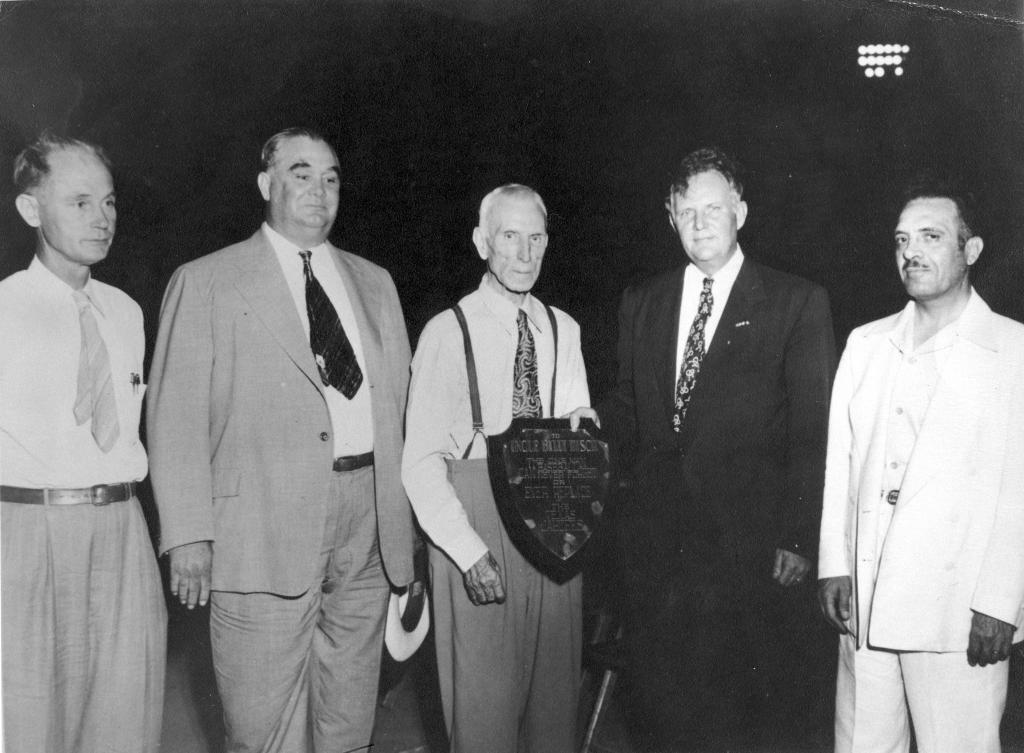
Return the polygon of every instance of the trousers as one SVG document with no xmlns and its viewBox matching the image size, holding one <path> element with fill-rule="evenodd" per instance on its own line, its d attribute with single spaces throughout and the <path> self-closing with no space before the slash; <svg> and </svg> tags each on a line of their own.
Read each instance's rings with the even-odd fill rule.
<svg viewBox="0 0 1024 753">
<path fill-rule="evenodd" d="M 215 675 L 224 710 L 228 752 L 235 753 L 344 753 L 369 749 L 374 719 L 389 588 L 380 559 L 377 532 L 373 467 L 334 473 L 321 553 L 321 570 L 305 594 L 292 598 L 266 593 L 212 592 L 210 626 Z"/>
<path fill-rule="evenodd" d="M 464 588 L 462 572 L 438 549 L 431 546 L 430 561 L 434 606 L 436 651 L 443 711 L 452 753 L 562 753 L 573 751 L 581 669 L 582 631 L 582 582 L 579 575 L 560 586 L 535 569 L 508 538 L 495 505 L 485 459 L 449 461 L 449 477 L 474 529 L 483 539 L 498 563 L 507 594 L 504 604 L 472 605 Z"/>
</svg>

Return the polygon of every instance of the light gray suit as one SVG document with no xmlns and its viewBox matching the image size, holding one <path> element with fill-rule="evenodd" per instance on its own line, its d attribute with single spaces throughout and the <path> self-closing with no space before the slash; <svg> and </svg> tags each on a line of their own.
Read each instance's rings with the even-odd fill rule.
<svg viewBox="0 0 1024 753">
<path fill-rule="evenodd" d="M 255 645 L 248 634 L 235 645 L 218 630 L 218 603 L 250 604 L 254 622 L 267 622 L 276 604 L 301 610 L 294 618 L 301 643 L 307 643 L 328 618 L 314 616 L 338 596 L 334 590 L 353 589 L 369 600 L 371 615 L 342 628 L 339 641 L 356 648 L 348 654 L 373 654 L 355 684 L 339 691 L 346 706 L 364 697 L 371 683 L 369 722 L 371 727 L 387 588 L 379 565 L 393 585 L 412 581 L 412 524 L 409 506 L 400 481 L 401 431 L 411 354 L 397 292 L 386 270 L 330 245 L 355 313 L 365 361 L 365 381 L 372 393 L 375 468 L 340 475 L 333 471 L 333 429 L 317 368 L 293 298 L 269 241 L 261 230 L 249 239 L 182 266 L 171 279 L 164 299 L 149 388 L 147 423 L 153 483 L 161 522 L 161 552 L 195 541 L 213 540 L 212 586 L 214 655 L 231 740 L 240 727 L 291 714 L 291 718 L 265 732 L 279 741 L 238 743 L 234 750 L 276 750 L 292 744 L 284 728 L 307 725 L 293 716 L 306 697 L 272 692 L 265 683 L 305 681 L 305 670 L 273 666 L 274 658 L 256 652 L 275 651 L 293 636 L 278 633 L 271 648 Z M 337 517 L 337 495 L 349 493 L 338 478 L 358 475 L 367 490 L 369 536 L 378 539 L 365 548 L 345 546 L 328 553 L 334 532 L 355 524 Z M 335 582 L 329 570 L 340 562 L 362 582 Z M 339 619 L 353 616 L 353 601 L 341 598 Z M 242 702 L 228 697 L 248 682 Z M 239 680 L 238 673 L 260 663 L 250 678 Z M 342 516 L 354 505 L 344 499 Z M 252 693 L 267 699 L 260 707 Z M 363 631 L 349 641 L 349 630 Z M 322 677 L 316 684 L 339 682 Z"/>
</svg>

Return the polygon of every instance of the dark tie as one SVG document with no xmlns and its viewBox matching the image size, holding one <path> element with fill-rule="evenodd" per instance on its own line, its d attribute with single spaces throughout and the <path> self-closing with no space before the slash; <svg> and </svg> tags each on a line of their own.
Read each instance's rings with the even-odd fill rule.
<svg viewBox="0 0 1024 753">
<path fill-rule="evenodd" d="M 713 283 L 713 278 L 705 278 L 699 300 L 698 311 L 691 326 L 687 339 L 675 392 L 675 410 L 673 416 L 673 429 L 678 433 L 681 429 L 702 363 L 705 351 L 705 328 L 714 304 L 711 288 Z"/>
<path fill-rule="evenodd" d="M 305 288 L 311 348 L 324 386 L 333 386 L 347 398 L 351 399 L 359 390 L 363 377 L 352 347 L 334 307 L 310 267 L 311 251 L 300 251 L 304 266 Z"/>
<path fill-rule="evenodd" d="M 91 433 L 100 449 L 105 453 L 111 449 L 119 436 L 119 423 L 108 352 L 99 331 L 88 295 L 83 290 L 74 290 L 73 296 L 79 311 L 81 340 L 76 399 L 74 405 L 74 413 L 77 424 L 81 425 L 91 419 Z"/>
<path fill-rule="evenodd" d="M 513 402 L 513 418 L 522 417 L 541 417 L 543 414 L 538 385 L 537 359 L 533 337 L 528 325 L 526 312 L 520 309 L 517 317 L 518 339 L 514 369 Z"/>
</svg>

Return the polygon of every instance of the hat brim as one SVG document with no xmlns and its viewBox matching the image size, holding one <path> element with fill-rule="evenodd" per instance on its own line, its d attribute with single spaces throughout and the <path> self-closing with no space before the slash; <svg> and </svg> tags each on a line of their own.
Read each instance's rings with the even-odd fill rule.
<svg viewBox="0 0 1024 753">
<path fill-rule="evenodd" d="M 402 625 L 404 612 L 410 606 L 409 591 L 400 594 L 392 593 L 389 602 L 385 630 L 385 645 L 391 657 L 397 662 L 403 662 L 409 659 L 419 648 L 426 636 L 430 626 L 429 607 L 429 599 L 425 588 L 420 595 L 413 596 L 413 600 L 422 599 L 422 608 L 416 625 L 409 631 Z"/>
</svg>

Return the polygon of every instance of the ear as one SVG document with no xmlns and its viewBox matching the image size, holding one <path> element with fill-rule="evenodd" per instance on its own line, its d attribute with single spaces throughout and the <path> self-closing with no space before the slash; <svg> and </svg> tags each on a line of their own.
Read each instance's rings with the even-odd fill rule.
<svg viewBox="0 0 1024 753">
<path fill-rule="evenodd" d="M 489 256 L 489 248 L 486 239 L 486 235 L 483 229 L 479 226 L 474 229 L 472 236 L 473 242 L 477 249 L 480 258 L 486 260 Z"/>
<path fill-rule="evenodd" d="M 737 204 L 736 211 L 736 223 L 737 231 L 744 226 L 747 215 L 747 205 L 745 201 L 740 200 Z"/>
<path fill-rule="evenodd" d="M 261 194 L 264 201 L 270 201 L 270 177 L 268 173 L 264 172 L 259 172 L 257 179 L 257 183 Z"/>
<path fill-rule="evenodd" d="M 977 236 L 973 236 L 966 241 L 964 248 L 965 255 L 968 266 L 973 265 L 979 257 L 983 249 L 983 241 L 981 237 Z"/>
<path fill-rule="evenodd" d="M 42 224 L 39 215 L 39 208 L 38 199 L 30 194 L 22 193 L 17 196 L 15 200 L 16 208 L 24 221 L 32 227 L 37 228 Z"/>
</svg>

